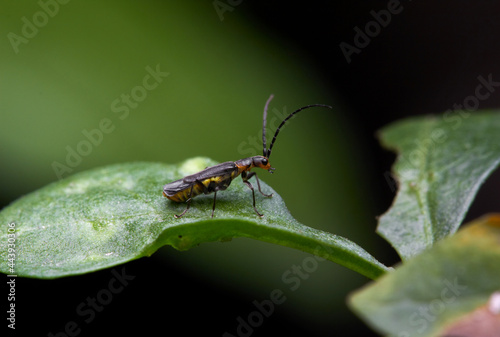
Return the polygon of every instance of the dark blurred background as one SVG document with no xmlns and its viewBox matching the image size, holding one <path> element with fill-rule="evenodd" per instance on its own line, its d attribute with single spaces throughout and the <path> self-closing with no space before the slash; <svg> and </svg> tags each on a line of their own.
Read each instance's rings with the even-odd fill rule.
<svg viewBox="0 0 500 337">
<path fill-rule="evenodd" d="M 311 110 L 298 117 L 280 134 L 271 162 L 277 169 L 275 175 L 259 175 L 283 197 L 292 214 L 302 223 L 350 238 L 388 266 L 398 262 L 398 257 L 384 240 L 375 235 L 376 217 L 389 208 L 395 192 L 386 178 L 395 155 L 382 149 L 375 138 L 376 130 L 405 116 L 443 113 L 473 94 L 480 76 L 500 81 L 498 3 L 476 2 L 317 1 L 280 3 L 272 1 L 203 1 L 193 2 L 151 1 L 95 1 L 59 3 L 54 0 L 35 2 L 0 2 L 0 157 L 0 207 L 4 207 L 17 198 L 70 174 L 108 164 L 131 161 L 155 161 L 175 163 L 200 154 L 222 162 L 261 153 L 259 138 L 262 109 L 269 94 L 274 93 L 270 119 L 312 102 L 335 105 L 334 111 Z M 256 309 L 254 302 L 267 300 L 274 289 L 282 290 L 287 299 L 251 331 L 239 331 L 249 336 L 299 335 L 316 336 L 369 336 L 374 334 L 345 307 L 346 295 L 370 281 L 351 271 L 325 261 L 293 292 L 282 280 L 282 275 L 294 265 L 301 265 L 308 254 L 243 238 L 227 243 L 207 243 L 183 253 L 166 246 L 150 258 L 141 259 L 113 269 L 135 278 L 88 322 L 76 309 L 106 289 L 114 274 L 109 270 L 56 280 L 17 279 L 16 293 L 16 335 L 62 336 L 68 321 L 77 336 L 161 333 L 167 335 L 237 336 L 238 316 L 245 321 Z M 500 176 L 497 171 L 480 190 L 466 220 L 500 209 L 498 195 Z M 88 131 L 98 128 L 104 119 L 111 120 L 112 129 L 77 162 L 67 163 L 68 151 L 76 150 Z M 496 91 L 479 105 L 480 110 L 499 107 L 500 94 Z M 168 75 L 158 76 L 158 84 L 143 81 L 146 75 L 157 68 Z M 68 172 L 53 170 L 59 164 L 67 166 Z M 254 137 L 258 145 L 249 145 Z"/>
</svg>

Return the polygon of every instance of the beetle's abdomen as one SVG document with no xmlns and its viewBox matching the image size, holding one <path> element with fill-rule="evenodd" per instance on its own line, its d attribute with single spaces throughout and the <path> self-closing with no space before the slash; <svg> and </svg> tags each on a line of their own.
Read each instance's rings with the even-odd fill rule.
<svg viewBox="0 0 500 337">
<path fill-rule="evenodd" d="M 163 188 L 163 195 L 169 199 L 176 202 L 183 202 L 188 201 L 189 197 L 193 198 L 203 193 L 208 194 L 220 190 L 225 190 L 230 184 L 232 179 L 231 175 L 225 175 L 223 176 L 219 176 L 208 178 L 199 182 L 194 182 L 186 183 L 181 179 L 165 185 Z"/>
<path fill-rule="evenodd" d="M 191 197 L 194 197 L 202 193 L 203 193 L 203 188 L 196 183 L 186 183 L 181 179 L 176 181 L 175 181 L 168 184 L 164 185 L 163 190 L 163 195 L 167 198 L 175 202 L 185 202 L 189 198 L 191 193 Z M 192 192 L 191 191 L 191 187 L 193 187 Z"/>
<path fill-rule="evenodd" d="M 171 195 L 167 195 L 164 190 L 163 195 L 169 199 L 175 202 L 183 202 L 188 201 L 191 189 L 190 187 L 188 188 L 180 191 L 176 193 Z M 204 193 L 203 192 L 200 187 L 199 187 L 195 185 L 192 192 L 191 197 L 194 197 L 202 193 Z"/>
</svg>

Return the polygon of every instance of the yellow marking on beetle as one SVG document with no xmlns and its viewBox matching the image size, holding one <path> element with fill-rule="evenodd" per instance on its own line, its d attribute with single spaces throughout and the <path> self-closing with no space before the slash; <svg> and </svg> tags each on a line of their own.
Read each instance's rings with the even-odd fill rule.
<svg viewBox="0 0 500 337">
<path fill-rule="evenodd" d="M 188 200 L 190 196 L 191 188 L 186 189 L 182 190 L 171 196 L 167 196 L 164 192 L 163 195 L 169 199 L 176 202 L 184 202 Z M 208 178 L 200 182 L 207 188 L 212 181 L 216 184 L 219 184 L 228 177 L 222 176 Z M 191 195 L 191 199 L 203 193 L 203 188 L 198 184 L 194 184 L 193 189 Z M 231 179 L 234 177 L 231 174 Z"/>
</svg>

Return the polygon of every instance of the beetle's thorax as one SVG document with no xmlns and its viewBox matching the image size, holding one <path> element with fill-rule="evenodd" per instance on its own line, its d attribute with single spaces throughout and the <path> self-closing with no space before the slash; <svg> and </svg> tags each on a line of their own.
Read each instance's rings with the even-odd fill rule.
<svg viewBox="0 0 500 337">
<path fill-rule="evenodd" d="M 246 158 L 235 161 L 235 165 L 237 166 L 239 171 L 241 172 L 250 170 L 253 166 L 254 167 L 252 157 L 247 157 L 249 158 Z"/>
<path fill-rule="evenodd" d="M 258 167 L 269 171 L 274 169 L 270 166 L 270 164 L 267 158 L 263 156 L 254 156 L 235 161 L 235 165 L 237 166 L 239 173 L 250 170 L 254 167 Z"/>
</svg>

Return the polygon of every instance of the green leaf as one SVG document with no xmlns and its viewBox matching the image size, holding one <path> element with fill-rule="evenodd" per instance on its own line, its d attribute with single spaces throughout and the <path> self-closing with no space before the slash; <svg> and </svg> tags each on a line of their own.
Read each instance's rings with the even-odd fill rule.
<svg viewBox="0 0 500 337">
<path fill-rule="evenodd" d="M 1 271 L 8 274 L 41 278 L 51 278 L 79 274 L 109 267 L 152 254 L 161 246 L 170 245 L 179 250 L 186 250 L 203 242 L 214 241 L 227 241 L 234 237 L 247 237 L 299 249 L 336 262 L 371 278 L 375 278 L 383 274 L 387 269 L 359 246 L 344 238 L 302 225 L 291 216 L 280 196 L 261 180 L 261 185 L 264 193 L 273 193 L 273 198 L 266 198 L 256 192 L 257 209 L 265 215 L 262 219 L 256 215 L 252 206 L 251 192 L 238 177 L 227 190 L 218 193 L 215 217 L 211 219 L 213 195 L 194 198 L 189 212 L 179 220 L 172 215 L 181 213 L 186 208 L 186 203 L 175 203 L 162 196 L 162 185 L 216 163 L 204 158 L 194 158 L 176 166 L 157 163 L 127 163 L 100 168 L 80 173 L 45 187 L 18 200 L 0 212 L 0 221 L 3 230 L 0 237 Z M 15 246 L 15 265 L 13 269 L 8 265 L 7 246 L 9 239 Z M 8 237 L 9 226 L 15 229 L 15 240 Z"/>
<path fill-rule="evenodd" d="M 479 187 L 487 177 L 500 163 L 500 115 L 496 112 L 470 113 L 462 111 L 447 113 L 440 117 L 423 117 L 406 119 L 384 128 L 379 135 L 384 146 L 397 152 L 398 158 L 393 168 L 393 177 L 399 182 L 399 189 L 394 203 L 388 212 L 380 218 L 377 232 L 393 245 L 403 260 L 418 254 L 439 240 L 455 232 L 461 223 Z"/>
<path fill-rule="evenodd" d="M 386 274 L 374 283 L 355 293 L 349 300 L 349 306 L 381 334 L 395 336 L 473 336 L 465 333 L 448 334 L 443 331 L 457 331 L 457 323 L 468 322 L 471 313 L 485 306 L 494 293 L 500 289 L 500 214 L 483 218 L 460 231 L 455 235 L 445 239 L 399 267 L 393 272 Z M 493 318 L 498 323 L 498 315 Z"/>
</svg>

